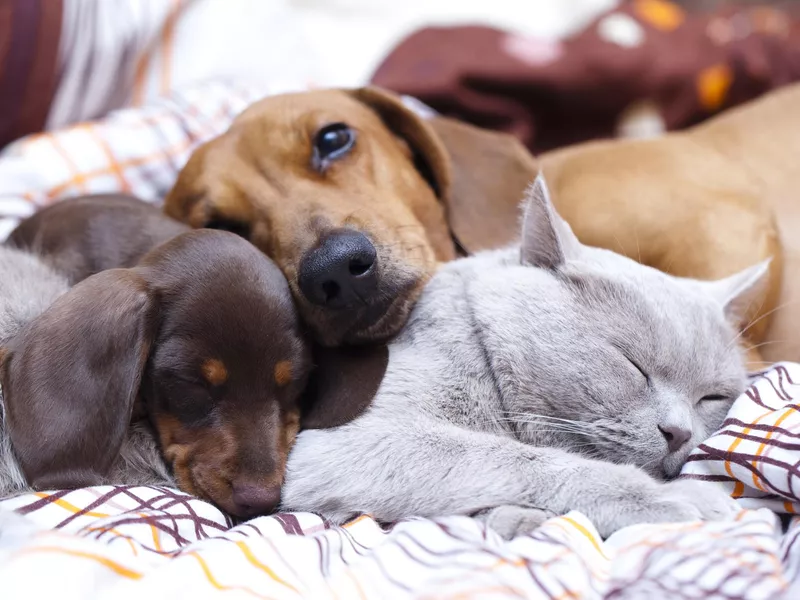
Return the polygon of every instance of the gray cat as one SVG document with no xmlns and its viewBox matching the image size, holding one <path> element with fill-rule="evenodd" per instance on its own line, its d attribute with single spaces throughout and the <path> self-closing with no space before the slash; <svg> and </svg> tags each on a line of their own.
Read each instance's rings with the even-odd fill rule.
<svg viewBox="0 0 800 600">
<path fill-rule="evenodd" d="M 531 188 L 523 222 L 521 247 L 485 253 L 445 265 L 428 284 L 405 329 L 390 346 L 388 369 L 371 407 L 343 427 L 302 431 L 290 456 L 282 508 L 317 512 L 337 523 L 363 511 L 388 522 L 416 515 L 476 514 L 506 538 L 532 530 L 546 517 L 577 509 L 589 517 L 603 536 L 637 523 L 730 518 L 738 508 L 716 485 L 692 480 L 658 481 L 676 476 L 690 451 L 720 425 L 733 401 L 745 389 L 746 375 L 736 331 L 736 317 L 765 281 L 766 262 L 718 282 L 702 282 L 669 276 L 609 251 L 583 246 L 554 210 L 541 176 Z"/>
</svg>

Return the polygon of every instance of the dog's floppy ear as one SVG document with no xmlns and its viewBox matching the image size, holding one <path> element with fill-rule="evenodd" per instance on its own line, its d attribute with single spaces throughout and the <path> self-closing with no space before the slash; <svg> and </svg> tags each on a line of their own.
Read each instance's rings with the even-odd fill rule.
<svg viewBox="0 0 800 600">
<path fill-rule="evenodd" d="M 15 455 L 29 484 L 36 489 L 74 488 L 102 483 L 116 457 L 127 431 L 155 328 L 155 303 L 144 279 L 133 270 L 114 269 L 90 277 L 59 298 L 43 313 L 23 329 L 10 343 L 2 368 L 7 429 Z"/>
<path fill-rule="evenodd" d="M 315 369 L 311 376 L 304 398 L 301 425 L 302 429 L 323 429 L 342 425 L 358 417 L 371 403 L 383 379 L 388 363 L 388 347 L 384 345 L 331 348 L 315 347 L 314 352 Z"/>
<path fill-rule="evenodd" d="M 446 201 L 449 197 L 451 182 L 450 158 L 447 150 L 427 121 L 415 113 L 403 103 L 399 97 L 387 91 L 374 87 L 365 87 L 349 90 L 350 95 L 376 112 L 388 129 L 408 143 L 417 160 L 417 167 L 439 198 Z"/>
<path fill-rule="evenodd" d="M 526 188 L 534 181 L 538 171 L 535 161 L 522 144 L 511 135 L 483 129 L 445 117 L 435 117 L 430 120 L 431 126 L 447 149 L 450 157 L 452 177 L 448 207 L 451 226 L 462 246 L 471 253 L 481 250 L 499 248 L 515 241 L 519 227 L 520 207 Z"/>
<path fill-rule="evenodd" d="M 510 135 L 485 130 L 450 119 L 437 116 L 424 118 L 410 109 L 395 95 L 374 86 L 350 91 L 354 97 L 377 112 L 389 129 L 404 139 L 410 145 L 418 160 L 418 167 L 446 206 L 449 225 L 457 241 L 468 253 L 505 246 L 517 237 L 519 219 L 519 206 L 526 188 L 536 178 L 537 170 L 534 160 L 520 142 Z"/>
</svg>

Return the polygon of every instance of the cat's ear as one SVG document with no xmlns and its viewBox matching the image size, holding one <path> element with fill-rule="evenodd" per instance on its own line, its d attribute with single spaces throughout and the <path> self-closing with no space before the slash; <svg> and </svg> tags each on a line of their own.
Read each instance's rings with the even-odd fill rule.
<svg viewBox="0 0 800 600">
<path fill-rule="evenodd" d="M 521 241 L 521 261 L 523 265 L 554 269 L 561 265 L 567 260 L 578 257 L 581 245 L 569 226 L 557 213 L 551 201 L 549 191 L 544 176 L 540 173 L 534 182 L 527 190 L 524 205 Z"/>
<path fill-rule="evenodd" d="M 750 315 L 764 296 L 768 282 L 768 274 L 771 258 L 757 264 L 730 276 L 712 283 L 713 294 L 723 306 L 726 318 L 732 323 L 740 326 L 748 313 Z"/>
</svg>

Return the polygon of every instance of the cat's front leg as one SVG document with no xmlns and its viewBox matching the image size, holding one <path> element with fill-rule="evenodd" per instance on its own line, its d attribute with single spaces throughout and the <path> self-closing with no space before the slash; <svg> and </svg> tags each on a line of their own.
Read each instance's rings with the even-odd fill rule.
<svg viewBox="0 0 800 600">
<path fill-rule="evenodd" d="M 652 522 L 674 522 L 704 520 L 723 520 L 731 517 L 739 511 L 738 505 L 716 486 L 703 482 L 691 480 L 682 480 L 659 485 L 657 494 L 642 502 L 637 492 L 630 495 L 623 492 L 613 499 L 603 498 L 600 493 L 597 500 L 605 506 L 585 507 L 582 512 L 596 517 L 599 530 L 604 537 L 617 530 L 629 525 Z M 503 537 L 509 539 L 531 533 L 547 520 L 558 515 L 553 512 L 541 509 L 506 505 L 482 511 L 476 517 Z"/>
<path fill-rule="evenodd" d="M 585 513 L 604 537 L 624 526 L 641 523 L 730 518 L 738 510 L 734 502 L 719 488 L 703 482 L 687 481 L 659 483 L 638 468 L 595 461 L 555 449 L 531 447 L 509 438 L 468 430 L 419 414 L 371 411 L 347 425 L 329 430 L 312 430 L 301 433 L 289 458 L 281 508 L 317 512 L 337 523 L 362 512 L 369 513 L 379 520 L 394 521 L 413 516 L 429 517 L 452 514 L 473 514 L 483 509 L 511 505 L 562 514 L 574 509 Z"/>
</svg>

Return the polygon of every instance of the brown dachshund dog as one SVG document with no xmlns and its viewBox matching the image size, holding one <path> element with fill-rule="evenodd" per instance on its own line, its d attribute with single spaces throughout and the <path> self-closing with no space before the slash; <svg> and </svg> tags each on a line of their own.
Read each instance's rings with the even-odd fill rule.
<svg viewBox="0 0 800 600">
<path fill-rule="evenodd" d="M 799 318 L 800 278 L 785 271 L 800 262 L 793 227 L 800 213 L 791 201 L 797 186 L 793 158 L 800 147 L 800 83 L 724 114 L 685 133 L 671 134 L 663 139 L 598 142 L 545 154 L 537 161 L 511 136 L 485 131 L 439 116 L 423 118 L 390 93 L 377 89 L 329 90 L 270 97 L 244 111 L 227 133 L 201 147 L 190 160 L 164 205 L 168 214 L 191 225 L 223 227 L 244 235 L 272 257 L 286 274 L 303 316 L 325 344 L 372 341 L 391 335 L 400 328 L 420 288 L 439 260 L 513 242 L 517 228 L 519 200 L 541 165 L 551 185 L 554 203 L 584 243 L 608 248 L 673 274 L 702 279 L 720 278 L 772 256 L 770 279 L 761 297 L 743 317 L 744 336 L 753 366 L 764 358 L 800 360 L 800 339 L 793 322 Z"/>
<path fill-rule="evenodd" d="M 439 262 L 451 260 L 461 251 L 471 252 L 507 243 L 517 230 L 518 206 L 524 189 L 532 180 L 528 167 L 533 160 L 512 136 L 485 131 L 446 119 L 424 120 L 393 95 L 372 87 L 349 91 L 325 90 L 269 97 L 250 107 L 236 119 L 228 132 L 200 147 L 192 156 L 165 202 L 166 213 L 195 227 L 216 227 L 230 230 L 249 239 L 277 263 L 289 281 L 302 317 L 320 342 L 329 346 L 382 340 L 399 331 L 421 289 Z"/>
<path fill-rule="evenodd" d="M 62 295 L 3 345 L 0 372 L 5 413 L 4 425 L 26 483 L 36 489 L 74 487 L 104 483 L 144 483 L 158 481 L 158 466 L 148 466 L 146 449 L 129 447 L 154 437 L 180 488 L 214 502 L 229 513 L 243 517 L 269 512 L 278 504 L 286 459 L 299 425 L 299 403 L 311 365 L 311 352 L 303 338 L 288 284 L 279 269 L 250 243 L 228 232 L 203 230 L 181 234 L 152 250 L 132 269 L 111 269 L 89 277 Z M 143 423 L 152 434 L 135 438 Z"/>
</svg>

